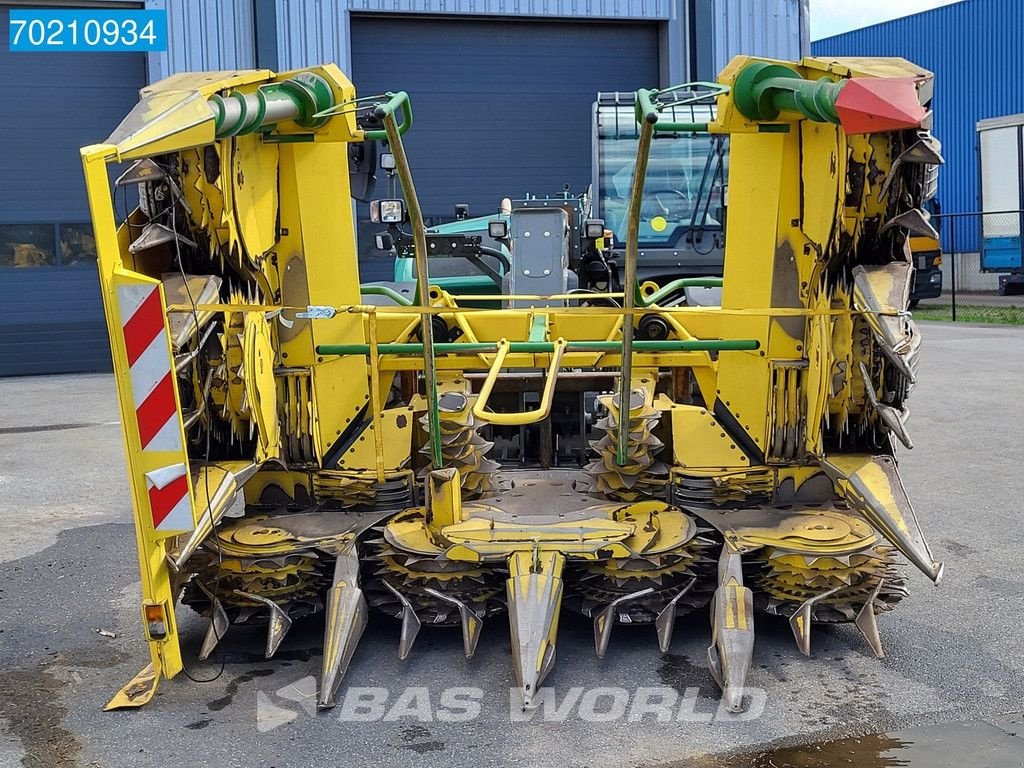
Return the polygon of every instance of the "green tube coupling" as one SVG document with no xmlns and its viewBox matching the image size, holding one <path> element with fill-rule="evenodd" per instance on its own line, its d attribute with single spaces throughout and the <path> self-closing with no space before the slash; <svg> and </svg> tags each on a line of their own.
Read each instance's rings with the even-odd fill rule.
<svg viewBox="0 0 1024 768">
<path fill-rule="evenodd" d="M 225 96 L 215 95 L 208 100 L 215 113 L 215 134 L 217 139 L 254 133 L 286 121 L 293 121 L 303 128 L 315 129 L 327 122 L 328 118 L 317 114 L 334 106 L 334 94 L 327 80 L 319 75 L 311 72 L 304 72 L 283 81 L 266 84 L 249 93 L 234 91 Z"/>
<path fill-rule="evenodd" d="M 398 304 L 404 306 L 412 306 L 414 302 L 408 297 L 387 286 L 377 285 L 363 285 L 359 288 L 362 295 L 374 295 L 385 296 L 390 298 Z"/>
<path fill-rule="evenodd" d="M 734 100 L 739 111 L 750 120 L 775 121 L 781 112 L 796 112 L 813 121 L 840 124 L 840 119 L 836 107 L 836 101 L 846 81 L 835 82 L 825 78 L 815 81 L 804 79 L 796 70 L 784 65 L 765 62 L 751 62 L 745 66 L 737 77 L 733 91 Z"/>
<path fill-rule="evenodd" d="M 717 277 L 708 277 L 706 278 L 682 278 L 674 280 L 661 287 L 645 297 L 638 297 L 638 302 L 645 306 L 654 306 L 667 296 L 672 295 L 680 289 L 690 287 L 713 288 L 719 288 L 723 286 L 723 278 Z"/>
<path fill-rule="evenodd" d="M 403 135 L 411 128 L 413 121 L 413 115 L 410 98 L 404 90 L 386 94 L 389 98 L 387 102 L 377 106 L 375 110 L 375 117 L 382 120 L 387 114 L 392 116 L 401 111 L 401 121 L 397 123 L 398 134 Z M 388 140 L 387 131 L 382 129 L 365 131 L 364 135 L 366 140 L 381 141 Z"/>
<path fill-rule="evenodd" d="M 656 132 L 707 133 L 709 124 L 705 122 L 698 123 L 678 122 L 673 122 L 662 120 L 656 100 L 659 90 L 639 89 L 637 93 L 636 108 L 636 119 L 638 123 L 654 123 Z"/>
<path fill-rule="evenodd" d="M 633 341 L 633 349 L 638 352 L 723 351 L 756 351 L 760 345 L 756 339 L 701 339 L 697 340 L 673 340 Z M 468 343 L 470 342 L 434 343 L 435 354 L 461 354 L 474 355 L 482 353 L 495 353 L 498 345 L 490 342 Z M 622 344 L 617 341 L 569 341 L 566 352 L 621 352 Z M 317 345 L 316 350 L 318 355 L 348 356 L 353 355 L 365 356 L 369 354 L 370 348 L 368 344 Z M 383 343 L 377 345 L 378 355 L 389 355 L 422 356 L 424 346 L 420 343 Z M 556 345 L 552 342 L 513 342 L 509 344 L 509 353 L 545 354 L 553 353 Z"/>
</svg>

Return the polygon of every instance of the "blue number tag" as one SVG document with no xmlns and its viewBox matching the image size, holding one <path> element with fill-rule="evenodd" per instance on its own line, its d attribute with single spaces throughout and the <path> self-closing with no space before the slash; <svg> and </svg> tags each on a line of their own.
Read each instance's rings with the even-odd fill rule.
<svg viewBox="0 0 1024 768">
<path fill-rule="evenodd" d="M 10 9 L 9 48 L 11 52 L 56 52 L 111 51 L 142 52 L 167 50 L 167 31 L 166 10 L 138 10 L 122 11 L 98 9 L 82 10 Z"/>
</svg>

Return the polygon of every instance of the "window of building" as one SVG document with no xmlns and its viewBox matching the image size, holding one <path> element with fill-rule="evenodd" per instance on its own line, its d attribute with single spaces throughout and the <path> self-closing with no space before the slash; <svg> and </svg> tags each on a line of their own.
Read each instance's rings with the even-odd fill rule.
<svg viewBox="0 0 1024 768">
<path fill-rule="evenodd" d="M 0 267 L 17 268 L 49 267 L 60 266 L 71 267 L 95 265 L 97 258 L 96 247 L 92 225 L 88 223 L 33 223 L 29 224 L 0 224 Z"/>
<path fill-rule="evenodd" d="M 0 266 L 19 268 L 27 268 L 57 265 L 56 230 L 54 224 L 0 224 Z"/>
<path fill-rule="evenodd" d="M 97 258 L 96 243 L 94 238 L 92 225 L 87 223 L 61 224 L 60 226 L 61 266 L 84 266 L 95 265 Z"/>
</svg>

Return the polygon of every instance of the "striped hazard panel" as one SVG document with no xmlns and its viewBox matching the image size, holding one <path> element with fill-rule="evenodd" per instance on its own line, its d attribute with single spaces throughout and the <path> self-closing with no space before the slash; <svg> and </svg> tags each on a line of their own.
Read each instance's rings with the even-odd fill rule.
<svg viewBox="0 0 1024 768">
<path fill-rule="evenodd" d="M 151 283 L 121 283 L 116 288 L 130 377 L 131 393 L 142 452 L 177 452 L 182 460 L 145 473 L 153 529 L 165 533 L 194 530 L 194 520 L 182 439 L 182 428 L 175 395 L 173 361 L 169 348 L 159 286 Z"/>
</svg>

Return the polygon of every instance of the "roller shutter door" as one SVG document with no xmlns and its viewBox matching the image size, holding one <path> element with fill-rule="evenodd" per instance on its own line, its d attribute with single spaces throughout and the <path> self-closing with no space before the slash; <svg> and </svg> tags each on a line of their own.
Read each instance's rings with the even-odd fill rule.
<svg viewBox="0 0 1024 768">
<path fill-rule="evenodd" d="M 8 49 L 10 6 L 0 4 L 0 71 L 3 75 L 4 119 L 0 123 L 0 376 L 7 375 L 110 370 L 110 362 L 79 152 L 80 146 L 103 141 L 136 102 L 138 90 L 145 84 L 145 56 L 137 53 L 11 53 Z"/>
<path fill-rule="evenodd" d="M 575 194 L 585 191 L 591 176 L 591 106 L 598 91 L 633 90 L 639 87 L 657 87 L 659 70 L 658 25 L 621 23 L 438 19 L 426 17 L 389 18 L 378 15 L 352 18 L 352 77 L 360 94 L 369 95 L 402 88 L 410 93 L 416 121 L 407 138 L 407 148 L 424 214 L 436 222 L 452 218 L 453 203 L 468 202 L 472 216 L 496 211 L 502 197 L 558 194 L 567 183 Z M 392 270 L 388 260 L 365 258 L 361 266 L 363 280 L 389 279 Z M 362 222 L 360 227 L 363 250 L 373 228 Z M 378 184 L 377 197 L 386 194 L 384 184 Z"/>
</svg>

